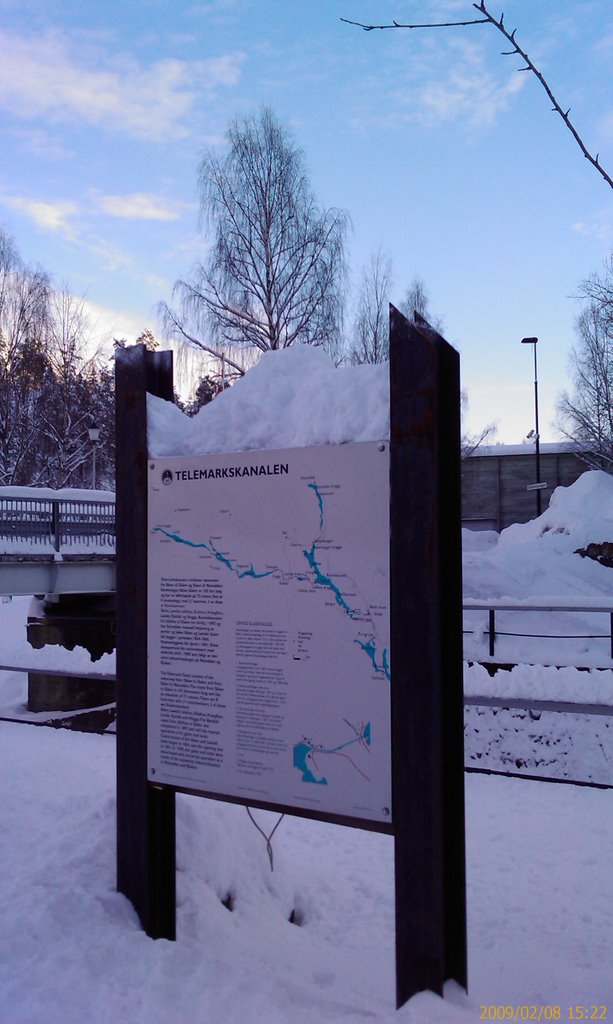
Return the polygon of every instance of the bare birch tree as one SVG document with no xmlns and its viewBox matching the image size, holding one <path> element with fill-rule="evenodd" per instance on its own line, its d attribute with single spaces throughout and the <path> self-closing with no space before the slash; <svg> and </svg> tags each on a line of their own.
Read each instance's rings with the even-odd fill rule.
<svg viewBox="0 0 613 1024">
<path fill-rule="evenodd" d="M 206 261 L 197 265 L 191 280 L 177 280 L 174 292 L 180 306 L 178 311 L 161 304 L 165 330 L 215 356 L 224 351 L 225 368 L 240 376 L 244 371 L 239 349 L 254 348 L 261 351 L 283 348 L 299 342 L 320 346 L 333 345 L 341 332 L 343 306 L 344 238 L 349 217 L 341 210 L 319 208 L 307 179 L 303 154 L 269 108 L 259 114 L 232 122 L 227 134 L 228 152 L 223 158 L 209 152 L 200 166 L 201 223 L 214 237 Z"/>
<path fill-rule="evenodd" d="M 369 263 L 362 269 L 360 291 L 353 332 L 353 338 L 350 356 L 351 362 L 355 364 L 372 364 L 384 362 L 389 358 L 389 302 L 392 279 L 392 260 L 379 249 L 371 255 Z"/>
<path fill-rule="evenodd" d="M 602 274 L 593 274 L 583 283 L 580 295 L 586 302 L 576 321 L 577 340 L 571 352 L 572 395 L 564 390 L 558 401 L 559 426 L 565 436 L 577 443 L 581 455 L 590 466 L 613 472 L 613 255 L 611 255 Z"/>
<path fill-rule="evenodd" d="M 400 311 L 410 320 L 415 322 L 426 321 L 429 326 L 439 333 L 443 334 L 443 322 L 441 318 L 433 314 L 430 308 L 430 295 L 422 278 L 415 276 L 408 288 L 404 300 L 399 307 Z"/>
</svg>

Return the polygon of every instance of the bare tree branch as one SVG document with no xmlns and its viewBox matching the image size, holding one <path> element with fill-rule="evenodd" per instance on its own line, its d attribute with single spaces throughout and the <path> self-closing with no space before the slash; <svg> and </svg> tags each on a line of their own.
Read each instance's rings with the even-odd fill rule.
<svg viewBox="0 0 613 1024">
<path fill-rule="evenodd" d="M 209 346 L 188 332 L 176 314 L 166 303 L 162 302 L 158 307 L 158 311 L 162 319 L 166 332 L 175 337 L 181 338 L 218 360 L 223 360 L 236 372 L 237 376 L 244 376 L 245 370 L 239 364 L 235 362 L 225 354 L 220 354 L 219 350 Z"/>
<path fill-rule="evenodd" d="M 339 18 L 342 22 L 359 27 L 366 31 L 380 30 L 401 28 L 410 29 L 468 26 L 476 24 L 487 24 L 489 19 L 485 18 L 462 21 L 427 23 L 417 23 L 413 24 L 401 23 L 394 21 L 390 24 L 367 24 L 343 18 Z"/>
<path fill-rule="evenodd" d="M 510 33 L 504 25 L 504 14 L 497 20 L 487 8 L 484 0 L 471 5 L 484 15 L 480 18 L 470 21 L 406 24 L 394 21 L 389 24 L 370 25 L 342 18 L 343 22 L 360 27 L 366 31 L 390 29 L 407 29 L 455 27 L 486 24 L 491 24 L 505 37 L 512 46 L 511 50 L 501 52 L 506 56 L 519 55 L 525 62 L 525 66 L 517 70 L 532 72 L 543 88 L 552 104 L 552 110 L 559 114 L 584 156 L 592 165 L 609 185 L 613 189 L 613 180 L 600 163 L 598 153 L 594 157 L 587 148 L 568 116 L 570 109 L 564 110 L 556 98 L 545 78 L 529 57 L 527 53 L 515 40 L 516 28 Z"/>
</svg>

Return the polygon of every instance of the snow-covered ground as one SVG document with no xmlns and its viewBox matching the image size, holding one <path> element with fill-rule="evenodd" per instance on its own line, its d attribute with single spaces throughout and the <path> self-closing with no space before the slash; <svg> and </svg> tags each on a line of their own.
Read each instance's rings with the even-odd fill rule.
<svg viewBox="0 0 613 1024">
<path fill-rule="evenodd" d="M 438 1024 L 485 1019 L 571 1019 L 570 1007 L 584 1007 L 594 1020 L 613 1015 L 613 898 L 609 857 L 613 844 L 613 791 L 487 776 L 466 775 L 469 993 L 449 984 L 444 1002 L 425 992 L 395 1014 L 393 963 L 393 843 L 389 837 L 286 816 L 274 835 L 274 873 L 262 839 L 241 807 L 178 796 L 178 942 L 150 941 L 141 930 L 131 905 L 115 891 L 115 737 L 81 734 L 0 722 L 1 863 L 0 1024 L 296 1024 L 361 1022 Z M 387 437 L 387 370 L 360 367 L 335 371 L 321 352 L 297 349 L 265 356 L 246 378 L 191 420 L 166 403 L 150 402 L 150 448 L 155 455 L 280 447 Z M 575 553 L 579 546 L 613 540 L 613 479 L 594 472 L 554 494 L 550 509 L 538 521 L 491 536 L 464 535 L 465 596 L 483 600 L 510 598 L 527 603 L 581 598 L 605 604 L 613 598 L 613 571 Z M 492 677 L 478 664 L 466 669 L 466 692 L 482 696 L 505 689 L 504 695 L 607 705 L 613 703 L 613 664 L 602 641 L 502 638 L 499 660 L 519 662 L 516 669 Z M 24 643 L 28 598 L 0 605 L 0 664 L 42 665 L 83 670 L 89 661 L 85 652 L 33 651 Z M 24 714 L 25 675 L 0 673 L 0 713 Z M 526 611 L 520 629 L 527 633 L 564 631 L 555 616 Z M 532 747 L 535 719 L 520 721 L 508 711 L 500 730 Z M 481 612 L 465 641 L 468 660 L 487 661 Z M 569 632 L 598 632 L 593 617 L 581 612 Z M 570 716 L 569 740 L 579 758 L 582 751 L 578 716 Z M 90 668 L 112 672 L 112 657 L 107 655 Z M 270 830 L 277 818 L 260 812 L 257 821 Z M 551 740 L 553 728 L 543 720 L 540 739 Z M 613 763 L 613 749 L 601 742 L 603 759 Z M 222 904 L 231 895 L 232 912 Z"/>
<path fill-rule="evenodd" d="M 286 817 L 273 837 L 274 873 L 270 868 L 264 843 L 241 807 L 186 797 L 178 797 L 178 934 L 176 943 L 149 940 L 141 930 L 131 905 L 115 891 L 114 810 L 114 738 L 0 723 L 1 863 L 0 1020 L 6 1024 L 296 1024 L 398 1021 L 431 1024 L 481 1020 L 481 1006 L 560 1006 L 560 1020 L 569 1020 L 568 1006 L 613 1006 L 613 899 L 609 856 L 613 843 L 613 792 L 475 775 L 466 777 L 467 819 L 469 995 L 450 985 L 445 1003 L 430 994 L 418 996 L 395 1015 L 393 964 L 393 851 L 390 837 Z M 271 827 L 276 817 L 260 813 L 257 820 Z M 302 918 L 300 927 L 288 922 L 292 909 Z M 230 893 L 234 900 L 232 913 L 221 904 Z"/>
</svg>

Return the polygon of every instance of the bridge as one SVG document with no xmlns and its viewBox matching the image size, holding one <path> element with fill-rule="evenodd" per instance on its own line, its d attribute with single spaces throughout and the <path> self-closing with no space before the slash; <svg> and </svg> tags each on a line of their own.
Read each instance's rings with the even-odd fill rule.
<svg viewBox="0 0 613 1024">
<path fill-rule="evenodd" d="M 16 596 L 36 594 L 83 593 L 109 593 L 115 591 L 115 495 L 100 497 L 106 492 L 92 492 L 91 496 L 85 491 L 54 492 L 44 489 L 24 488 L 0 488 L 0 594 Z"/>
</svg>

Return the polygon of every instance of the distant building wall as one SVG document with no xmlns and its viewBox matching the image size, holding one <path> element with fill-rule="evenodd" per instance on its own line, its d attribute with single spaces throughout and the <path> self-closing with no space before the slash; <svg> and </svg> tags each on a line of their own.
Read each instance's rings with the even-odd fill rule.
<svg viewBox="0 0 613 1024">
<path fill-rule="evenodd" d="M 491 529 L 499 531 L 514 523 L 524 523 L 536 517 L 536 492 L 527 490 L 528 485 L 536 482 L 535 449 L 531 446 L 503 446 L 483 447 L 462 462 L 462 526 L 479 530 Z M 542 512 L 547 509 L 553 490 L 559 486 L 569 486 L 589 468 L 568 445 L 543 444 L 540 449 L 540 478 L 548 486 L 541 491 Z"/>
</svg>

